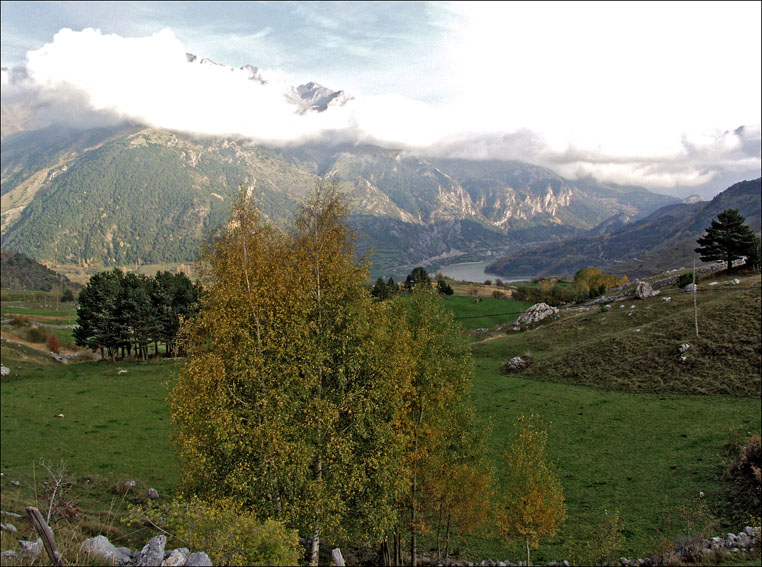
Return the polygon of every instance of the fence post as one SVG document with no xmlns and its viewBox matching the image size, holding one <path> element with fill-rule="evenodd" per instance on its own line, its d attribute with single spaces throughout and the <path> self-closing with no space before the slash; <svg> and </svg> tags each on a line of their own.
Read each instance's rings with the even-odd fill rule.
<svg viewBox="0 0 762 567">
<path fill-rule="evenodd" d="M 26 512 L 36 532 L 43 542 L 46 552 L 54 566 L 61 567 L 64 563 L 57 549 L 54 538 L 54 534 L 43 518 L 38 509 L 33 507 L 27 507 Z"/>
<path fill-rule="evenodd" d="M 332 556 L 334 563 L 336 567 L 345 567 L 345 563 L 343 557 L 341 553 L 340 548 L 336 548 L 332 550 Z"/>
</svg>

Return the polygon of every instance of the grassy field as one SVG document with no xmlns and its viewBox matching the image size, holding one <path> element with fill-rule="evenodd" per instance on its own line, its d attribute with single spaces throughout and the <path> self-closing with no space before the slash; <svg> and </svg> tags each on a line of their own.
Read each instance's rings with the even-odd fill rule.
<svg viewBox="0 0 762 567">
<path fill-rule="evenodd" d="M 490 297 L 476 297 L 454 295 L 444 298 L 445 305 L 454 312 L 456 321 L 466 330 L 473 330 L 479 328 L 491 328 L 513 322 L 521 313 L 531 306 L 531 303 L 523 302 L 507 299 L 498 299 Z"/>
<path fill-rule="evenodd" d="M 681 536 L 679 507 L 696 512 L 702 505 L 718 510 L 724 495 L 719 477 L 725 457 L 722 449 L 732 436 L 743 437 L 762 428 L 759 392 L 760 329 L 759 324 L 760 276 L 743 277 L 741 286 L 701 286 L 699 297 L 700 338 L 694 338 L 692 298 L 673 289 L 661 293 L 674 297 L 668 304 L 656 298 L 613 305 L 611 309 L 568 312 L 529 331 L 494 330 L 512 321 L 529 305 L 503 299 L 452 296 L 445 301 L 465 329 L 488 328 L 493 330 L 473 336 L 475 374 L 473 395 L 481 416 L 491 424 L 490 453 L 498 473 L 517 416 L 534 412 L 549 423 L 550 453 L 559 469 L 568 507 L 568 520 L 562 533 L 532 554 L 534 562 L 567 559 L 569 545 L 589 538 L 605 510 L 620 512 L 625 540 L 621 556 L 643 556 L 654 551 L 663 539 Z M 177 364 L 172 361 L 144 363 L 75 362 L 62 367 L 37 349 L 3 341 L 2 360 L 12 371 L 1 383 L 1 457 L 3 509 L 19 512 L 32 495 L 33 475 L 40 476 L 39 458 L 55 463 L 63 458 L 77 477 L 84 504 L 102 516 L 115 503 L 114 483 L 135 478 L 143 491 L 150 486 L 171 497 L 179 470 L 170 440 L 172 429 L 166 399 Z M 505 545 L 493 532 L 455 542 L 463 558 L 520 560 L 522 551 Z M 503 375 L 498 368 L 513 355 L 530 353 L 535 363 L 522 374 Z M 679 342 L 691 343 L 688 367 L 677 363 Z M 125 527 L 113 533 L 124 544 L 132 537 Z M 9 487 L 10 479 L 21 480 L 20 488 Z"/>
</svg>

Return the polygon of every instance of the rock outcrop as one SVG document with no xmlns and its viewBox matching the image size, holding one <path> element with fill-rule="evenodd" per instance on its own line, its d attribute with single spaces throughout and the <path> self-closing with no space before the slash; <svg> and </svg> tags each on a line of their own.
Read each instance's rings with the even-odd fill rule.
<svg viewBox="0 0 762 567">
<path fill-rule="evenodd" d="M 558 313 L 559 309 L 552 307 L 545 303 L 537 303 L 529 308 L 523 313 L 519 317 L 514 323 L 518 325 L 526 325 L 535 323 Z"/>
</svg>

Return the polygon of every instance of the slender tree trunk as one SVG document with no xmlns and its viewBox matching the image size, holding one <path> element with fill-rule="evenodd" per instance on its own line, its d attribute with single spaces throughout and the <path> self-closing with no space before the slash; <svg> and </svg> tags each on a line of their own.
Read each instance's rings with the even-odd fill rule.
<svg viewBox="0 0 762 567">
<path fill-rule="evenodd" d="M 446 526 L 445 547 L 445 559 L 449 559 L 450 541 L 450 531 L 451 519 L 451 515 L 448 511 L 447 518 Z"/>
<path fill-rule="evenodd" d="M 441 558 L 441 546 L 440 537 L 442 524 L 443 506 L 443 498 L 440 498 L 439 509 L 439 515 L 438 519 L 436 535 L 437 553 L 437 559 L 440 560 Z"/>
<path fill-rule="evenodd" d="M 527 556 L 527 565 L 531 565 L 530 558 L 530 547 L 529 538 L 525 536 L 525 541 Z"/>
<path fill-rule="evenodd" d="M 317 567 L 319 560 L 320 532 L 320 521 L 319 517 L 316 521 L 312 541 L 310 557 L 310 563 L 311 567 Z M 316 465 L 316 475 L 319 483 L 322 479 L 322 460 L 319 455 Z"/>
</svg>

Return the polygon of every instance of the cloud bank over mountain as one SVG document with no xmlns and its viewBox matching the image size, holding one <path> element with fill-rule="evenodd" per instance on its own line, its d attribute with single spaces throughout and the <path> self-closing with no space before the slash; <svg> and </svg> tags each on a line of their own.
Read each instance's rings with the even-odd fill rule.
<svg viewBox="0 0 762 567">
<path fill-rule="evenodd" d="M 156 127 L 214 135 L 238 135 L 259 143 L 279 145 L 296 144 L 314 139 L 365 142 L 414 151 L 419 154 L 477 159 L 516 159 L 547 166 L 570 178 L 593 176 L 603 181 L 659 187 L 692 186 L 707 183 L 714 177 L 760 170 L 760 124 L 733 124 L 684 132 L 671 122 L 657 132 L 657 121 L 637 125 L 625 117 L 629 109 L 621 108 L 622 118 L 602 116 L 588 126 L 589 109 L 580 115 L 578 131 L 570 135 L 541 119 L 522 121 L 522 103 L 528 96 L 496 91 L 495 77 L 488 76 L 482 61 L 460 75 L 469 79 L 465 96 L 430 105 L 399 94 L 363 95 L 347 92 L 327 103 L 324 109 L 306 108 L 283 70 L 227 67 L 203 59 L 204 53 L 191 62 L 186 47 L 169 28 L 144 37 L 124 37 L 89 28 L 79 31 L 61 29 L 49 44 L 27 53 L 25 66 L 3 71 L 3 106 L 33 107 L 36 126 L 57 120 L 87 126 L 128 120 Z M 621 122 L 620 138 L 608 138 L 606 119 Z M 457 33 L 470 37 L 480 29 L 467 26 Z M 559 111 L 544 92 L 550 117 Z M 516 89 L 531 90 L 532 84 L 516 84 Z M 458 60 L 466 68 L 468 50 Z M 559 106 L 574 111 L 559 99 L 565 94 L 558 92 Z M 539 116 L 538 108 L 526 109 L 526 113 Z M 330 85 L 338 91 L 344 85 Z M 627 127 L 633 131 L 628 140 Z"/>
</svg>

